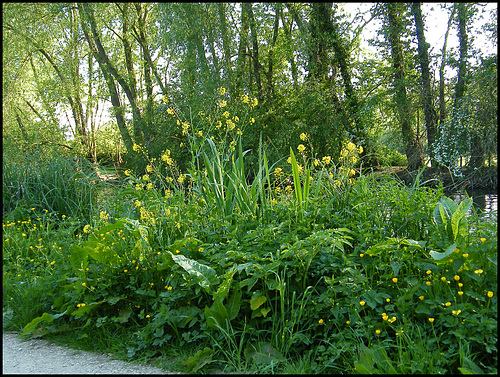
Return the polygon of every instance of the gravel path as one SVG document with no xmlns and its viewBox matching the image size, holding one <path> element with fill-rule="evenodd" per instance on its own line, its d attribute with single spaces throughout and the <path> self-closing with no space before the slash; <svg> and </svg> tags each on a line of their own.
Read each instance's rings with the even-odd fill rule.
<svg viewBox="0 0 500 377">
<path fill-rule="evenodd" d="M 58 346 L 40 338 L 24 340 L 19 337 L 17 333 L 9 332 L 3 332 L 3 374 L 169 374 L 171 373 L 155 367 L 144 365 L 133 364 L 118 360 L 114 360 L 110 357 L 104 354 L 99 354 Z"/>
</svg>

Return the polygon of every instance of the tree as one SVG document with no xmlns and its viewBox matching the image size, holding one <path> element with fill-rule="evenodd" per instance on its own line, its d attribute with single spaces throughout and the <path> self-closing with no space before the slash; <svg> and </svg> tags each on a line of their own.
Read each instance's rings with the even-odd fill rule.
<svg viewBox="0 0 500 377">
<path fill-rule="evenodd" d="M 420 3 L 412 3 L 411 7 L 415 22 L 418 45 L 418 57 L 421 71 L 422 83 L 422 97 L 427 135 L 429 153 L 431 157 L 431 163 L 435 163 L 432 158 L 432 150 L 436 135 L 436 119 L 437 115 L 433 104 L 434 101 L 431 89 L 431 80 L 429 66 L 429 59 L 428 52 L 429 44 L 425 41 L 424 30 L 424 26 Z"/>
<path fill-rule="evenodd" d="M 405 62 L 402 42 L 401 37 L 403 28 L 402 15 L 405 11 L 405 5 L 398 3 L 385 3 L 384 6 L 385 13 L 384 14 L 386 23 L 384 26 L 384 32 L 391 49 L 391 64 L 394 71 L 394 79 L 395 101 L 403 138 L 405 145 L 405 151 L 408 162 L 408 170 L 413 171 L 423 166 L 424 155 L 422 144 L 415 134 L 411 124 L 410 109 L 410 103 L 407 97 L 407 92 L 405 70 Z"/>
</svg>

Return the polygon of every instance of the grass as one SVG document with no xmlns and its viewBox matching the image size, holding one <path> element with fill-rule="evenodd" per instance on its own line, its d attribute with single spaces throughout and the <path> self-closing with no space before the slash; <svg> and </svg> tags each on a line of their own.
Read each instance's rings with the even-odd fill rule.
<svg viewBox="0 0 500 377">
<path fill-rule="evenodd" d="M 355 169 L 361 148 L 346 142 L 335 165 L 327 155 L 320 159 L 307 157 L 303 144 L 287 165 L 269 165 L 263 152 L 254 178 L 248 186 L 242 163 L 245 154 L 234 140 L 204 141 L 188 134 L 194 151 L 190 174 L 181 173 L 166 150 L 160 161 L 149 161 L 145 171 L 137 175 L 128 170 L 122 186 L 106 187 L 92 201 L 87 219 L 76 201 L 72 210 L 43 208 L 49 202 L 24 203 L 4 213 L 3 231 L 4 328 L 21 329 L 25 333 L 55 337 L 71 345 L 115 354 L 122 358 L 139 361 L 151 360 L 185 372 L 336 373 L 421 373 L 496 372 L 497 348 L 497 235 L 495 214 L 486 219 L 474 213 L 467 215 L 470 199 L 457 204 L 443 196 L 442 189 L 428 189 L 416 183 L 410 188 L 393 178 L 359 175 Z M 66 191 L 53 189 L 54 202 L 62 202 Z M 209 156 L 215 150 L 220 157 L 216 164 Z M 25 305 L 29 296 L 36 305 Z M 13 177 L 13 172 L 4 170 L 6 177 Z M 83 178 L 81 185 L 94 185 Z"/>
</svg>

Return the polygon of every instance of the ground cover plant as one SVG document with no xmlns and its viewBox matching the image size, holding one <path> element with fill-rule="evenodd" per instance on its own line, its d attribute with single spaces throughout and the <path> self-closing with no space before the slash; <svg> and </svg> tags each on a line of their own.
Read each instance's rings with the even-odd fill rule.
<svg viewBox="0 0 500 377">
<path fill-rule="evenodd" d="M 89 345 L 99 338 L 100 346 L 132 359 L 179 358 L 175 366 L 184 371 L 343 373 L 495 373 L 497 369 L 497 251 L 496 215 L 486 219 L 471 210 L 470 198 L 457 203 L 443 195 L 443 190 L 424 187 L 417 180 L 410 188 L 392 176 L 378 178 L 363 171 L 360 158 L 363 148 L 346 139 L 336 162 L 329 156 L 311 155 L 306 129 L 291 149 L 288 160 L 268 161 L 263 147 L 259 148 L 257 169 L 246 173 L 241 138 L 252 117 L 226 113 L 223 87 L 216 112 L 203 130 L 185 120 L 172 103 L 167 114 L 178 120 L 189 143 L 190 160 L 186 171 L 181 171 L 170 150 L 163 150 L 158 160 L 150 157 L 144 146 L 134 145 L 147 162 L 144 173 L 125 171 L 126 179 L 107 200 L 94 200 L 90 218 L 71 210 L 81 205 L 70 201 L 71 209 L 47 208 L 45 202 L 24 202 L 4 214 L 3 237 L 4 328 L 17 329 L 28 335 L 73 334 L 73 342 Z M 257 107 L 257 99 L 242 96 L 240 106 Z M 52 191 L 63 202 L 67 193 Z M 4 180 L 12 171 L 4 167 Z M 80 182 L 90 189 L 94 182 Z"/>
</svg>

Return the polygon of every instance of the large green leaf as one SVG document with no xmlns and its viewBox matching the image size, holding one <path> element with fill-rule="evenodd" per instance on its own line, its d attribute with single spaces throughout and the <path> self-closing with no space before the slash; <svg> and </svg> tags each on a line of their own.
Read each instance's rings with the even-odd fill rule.
<svg viewBox="0 0 500 377">
<path fill-rule="evenodd" d="M 467 212 L 471 207 L 473 203 L 472 199 L 467 199 L 460 202 L 459 206 L 453 213 L 451 217 L 451 225 L 452 227 L 454 240 L 457 240 L 459 233 L 463 237 L 468 236 L 468 223 L 465 217 Z"/>
<path fill-rule="evenodd" d="M 52 322 L 56 319 L 61 317 L 69 312 L 71 309 L 68 308 L 65 312 L 53 315 L 45 312 L 40 316 L 34 319 L 23 328 L 22 336 L 23 335 L 24 335 L 31 332 L 42 322 L 48 322 L 48 323 Z"/>
<path fill-rule="evenodd" d="M 182 255 L 175 255 L 169 252 L 172 256 L 172 260 L 180 266 L 187 272 L 194 277 L 197 283 L 209 293 L 212 289 L 213 285 L 217 284 L 218 280 L 215 269 L 188 258 Z"/>
</svg>

